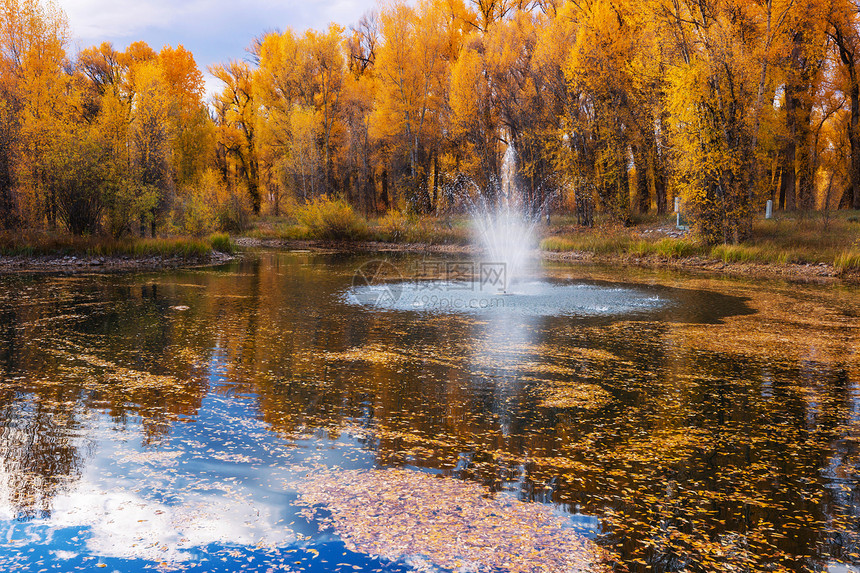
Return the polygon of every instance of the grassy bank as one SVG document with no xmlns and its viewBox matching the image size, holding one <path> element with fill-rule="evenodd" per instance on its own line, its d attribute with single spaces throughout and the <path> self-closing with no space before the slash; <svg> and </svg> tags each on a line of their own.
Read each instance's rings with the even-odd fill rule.
<svg viewBox="0 0 860 573">
<path fill-rule="evenodd" d="M 268 217 L 258 220 L 250 231 L 244 235 L 253 238 L 267 240 L 324 240 L 347 241 L 373 241 L 390 243 L 411 244 L 418 243 L 432 245 L 465 245 L 470 243 L 472 238 L 470 222 L 466 218 L 450 217 L 429 217 L 425 218 L 409 217 L 398 214 L 390 214 L 382 217 L 368 219 L 360 218 L 358 223 L 344 226 L 309 226 L 292 217 Z"/>
<path fill-rule="evenodd" d="M 860 271 L 860 211 L 827 212 L 778 214 L 775 219 L 755 221 L 750 239 L 739 244 L 703 245 L 689 232 L 680 237 L 674 225 L 674 216 L 646 215 L 635 220 L 633 225 L 624 227 L 607 220 L 599 220 L 593 228 L 579 227 L 570 216 L 554 216 L 550 225 L 539 224 L 540 249 L 559 253 L 572 252 L 591 253 L 598 256 L 618 256 L 665 260 L 702 259 L 727 263 L 745 263 L 783 265 L 796 264 L 827 264 L 844 273 Z M 393 212 L 379 218 L 367 219 L 333 201 L 314 205 L 293 217 L 265 218 L 258 219 L 248 236 L 259 239 L 296 240 L 375 241 L 393 243 L 416 243 L 432 245 L 464 245 L 470 242 L 473 234 L 470 220 L 466 216 L 432 217 L 421 218 Z"/>
<path fill-rule="evenodd" d="M 549 225 L 541 223 L 537 228 L 541 249 L 548 252 L 565 253 L 571 252 L 588 253 L 601 257 L 619 257 L 661 261 L 695 261 L 781 265 L 826 265 L 843 274 L 860 272 L 860 211 L 780 213 L 774 219 L 755 221 L 750 239 L 739 244 L 705 245 L 695 239 L 692 233 L 681 233 L 675 228 L 673 215 L 647 215 L 639 217 L 628 227 L 599 218 L 593 228 L 578 227 L 571 216 L 555 215 Z M 467 216 L 418 217 L 392 212 L 378 218 L 366 219 L 337 200 L 326 200 L 298 209 L 293 217 L 259 218 L 247 236 L 259 239 L 292 240 L 330 240 L 342 242 L 377 241 L 389 243 L 439 245 L 465 245 L 470 243 L 474 232 Z"/>
<path fill-rule="evenodd" d="M 8 233 L 0 234 L 0 256 L 69 256 L 120 257 L 125 256 L 138 258 L 154 256 L 161 257 L 176 257 L 188 259 L 206 257 L 214 251 L 225 253 L 233 253 L 234 247 L 228 235 L 221 233 L 202 238 L 185 237 L 163 238 L 131 238 L 117 239 L 93 236 L 84 236 L 80 237 L 42 232 Z"/>
<path fill-rule="evenodd" d="M 541 250 L 556 252 L 585 252 L 600 255 L 622 255 L 668 259 L 680 259 L 694 257 L 717 260 L 728 263 L 791 264 L 832 264 L 838 272 L 855 272 L 860 270 L 860 213 L 848 211 L 824 215 L 816 213 L 779 214 L 775 219 L 758 221 L 754 224 L 751 238 L 739 244 L 704 245 L 691 238 L 671 238 L 654 231 L 655 219 L 626 228 L 573 229 L 568 227 L 546 229 L 548 235 L 541 242 Z M 672 229 L 668 218 L 663 221 L 663 228 Z"/>
</svg>

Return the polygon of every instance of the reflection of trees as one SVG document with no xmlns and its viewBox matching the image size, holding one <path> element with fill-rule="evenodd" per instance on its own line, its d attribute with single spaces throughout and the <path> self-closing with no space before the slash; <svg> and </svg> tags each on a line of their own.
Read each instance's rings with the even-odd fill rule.
<svg viewBox="0 0 860 573">
<path fill-rule="evenodd" d="M 0 463 L 2 467 L 0 474 L 6 483 L 2 485 L 7 494 L 9 503 L 19 520 L 50 515 L 51 500 L 56 493 L 63 490 L 71 480 L 79 478 L 84 455 L 79 452 L 81 439 L 74 439 L 74 430 L 79 427 L 73 412 L 67 412 L 57 408 L 60 403 L 48 397 L 31 394 L 19 395 L 11 390 L 6 390 L 2 398 L 3 404 L 0 416 Z"/>
<path fill-rule="evenodd" d="M 14 513 L 23 519 L 50 514 L 52 498 L 79 478 L 92 444 L 91 430 L 79 414 L 95 408 L 108 412 L 120 426 L 130 419 L 141 422 L 146 442 L 156 441 L 168 431 L 170 421 L 178 414 L 195 414 L 205 389 L 199 350 L 212 347 L 208 336 L 188 336 L 181 321 L 166 318 L 170 303 L 154 285 L 109 277 L 84 281 L 59 278 L 31 278 L 4 293 L 0 306 L 4 327 L 0 332 L 0 351 L 7 380 L 0 402 L 0 451 L 2 455 L 2 488 Z"/>
</svg>

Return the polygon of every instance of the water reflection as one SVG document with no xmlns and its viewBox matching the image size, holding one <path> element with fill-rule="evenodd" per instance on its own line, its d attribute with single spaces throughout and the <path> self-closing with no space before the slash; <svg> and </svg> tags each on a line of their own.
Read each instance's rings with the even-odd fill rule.
<svg viewBox="0 0 860 573">
<path fill-rule="evenodd" d="M 5 278 L 0 293 L 0 454 L 0 513 L 5 535 L 3 564 L 61 558 L 69 568 L 103 562 L 127 571 L 165 561 L 200 568 L 288 562 L 296 570 L 326 570 L 318 558 L 370 570 L 397 566 L 353 551 L 303 515 L 296 480 L 321 468 L 355 470 L 394 465 L 478 482 L 503 495 L 558 505 L 582 531 L 592 531 L 616 562 L 632 570 L 832 570 L 839 561 L 858 564 L 858 407 L 857 293 L 849 290 L 723 282 L 642 272 L 628 288 L 658 293 L 672 305 L 615 317 L 369 311 L 342 300 L 361 257 L 266 253 L 222 269 L 130 276 Z M 594 267 L 584 279 L 591 285 L 617 284 L 619 273 Z M 553 268 L 550 280 L 559 280 L 583 269 Z"/>
</svg>

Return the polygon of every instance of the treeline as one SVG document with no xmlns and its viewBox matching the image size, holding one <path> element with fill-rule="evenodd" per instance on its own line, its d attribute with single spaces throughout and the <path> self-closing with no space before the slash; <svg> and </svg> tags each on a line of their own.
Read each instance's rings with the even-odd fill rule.
<svg viewBox="0 0 860 573">
<path fill-rule="evenodd" d="M 33 0 L 0 0 L 0 226 L 7 229 L 63 229 L 73 234 L 101 234 L 113 236 L 177 233 L 205 234 L 217 228 L 241 228 L 251 209 L 243 191 L 231 189 L 220 177 L 214 157 L 216 128 L 204 99 L 204 79 L 191 53 L 181 47 L 163 47 L 159 53 L 143 42 L 132 43 L 125 51 L 117 51 L 108 43 L 85 49 L 70 58 L 68 51 L 70 34 L 65 16 L 56 6 Z"/>
<path fill-rule="evenodd" d="M 241 227 L 249 212 L 279 214 L 320 195 L 340 195 L 369 216 L 394 209 L 437 214 L 457 205 L 457 192 L 483 193 L 491 202 L 499 192 L 505 154 L 515 152 L 517 189 L 534 210 L 552 198 L 558 207 L 572 210 L 582 224 L 592 224 L 595 211 L 627 223 L 635 213 L 668 211 L 675 196 L 681 196 L 703 239 L 712 243 L 742 240 L 769 198 L 781 209 L 860 208 L 860 107 L 858 8 L 851 0 L 424 0 L 388 3 L 347 29 L 334 25 L 323 31 L 268 33 L 256 39 L 243 58 L 210 69 L 224 86 L 206 108 L 202 100 L 202 78 L 190 55 L 180 47 L 156 53 L 139 43 L 118 54 L 109 45 L 88 49 L 70 60 L 64 50 L 67 31 L 61 15 L 30 0 L 3 0 L 3 120 L 0 148 L 0 187 L 4 225 L 65 225 L 71 232 L 156 233 L 162 228 Z"/>
</svg>

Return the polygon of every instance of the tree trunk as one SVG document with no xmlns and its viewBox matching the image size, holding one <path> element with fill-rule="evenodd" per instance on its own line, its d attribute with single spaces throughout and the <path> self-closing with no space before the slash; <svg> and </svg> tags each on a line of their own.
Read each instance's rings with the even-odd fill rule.
<svg viewBox="0 0 860 573">
<path fill-rule="evenodd" d="M 388 186 L 388 174 L 387 170 L 383 170 L 381 177 L 381 195 L 380 199 L 385 210 L 389 210 L 391 206 L 390 201 Z"/>
<path fill-rule="evenodd" d="M 860 122 L 860 89 L 855 62 L 855 55 L 848 43 L 839 24 L 832 22 L 834 29 L 833 38 L 839 50 L 840 59 L 845 66 L 849 77 L 849 84 L 850 116 L 848 133 L 851 157 L 849 175 L 850 182 L 851 206 L 855 209 L 860 209 L 860 134 L 858 130 Z"/>
<path fill-rule="evenodd" d="M 637 210 L 641 215 L 649 212 L 651 204 L 651 200 L 648 176 L 647 156 L 641 146 L 638 145 L 633 147 L 634 159 L 634 165 L 636 173 L 636 192 L 636 206 Z"/>
<path fill-rule="evenodd" d="M 860 133 L 858 133 L 858 123 L 860 123 L 860 88 L 855 67 L 851 64 L 849 73 L 850 81 L 850 107 L 851 109 L 849 131 L 849 139 L 851 155 L 850 173 L 851 189 L 852 195 L 851 204 L 853 209 L 860 209 Z"/>
<path fill-rule="evenodd" d="M 655 128 L 654 139 L 652 146 L 654 191 L 657 213 L 662 215 L 668 212 L 670 208 L 667 189 L 666 159 L 665 155 L 668 144 L 667 138 L 664 127 L 667 114 L 664 110 L 659 116 L 659 127 Z"/>
<path fill-rule="evenodd" d="M 796 207 L 796 152 L 797 122 L 796 105 L 797 101 L 793 87 L 786 85 L 785 95 L 786 115 L 787 139 L 783 151 L 783 165 L 781 183 L 781 197 L 784 197 L 784 209 L 788 211 L 794 211 Z"/>
<path fill-rule="evenodd" d="M 811 151 L 811 131 L 812 97 L 802 97 L 797 99 L 795 108 L 796 112 L 797 140 L 799 145 L 796 149 L 796 195 L 797 205 L 800 209 L 811 210 L 815 208 L 815 190 Z"/>
<path fill-rule="evenodd" d="M 433 157 L 433 161 L 434 165 L 433 170 L 433 181 L 432 210 L 435 214 L 438 208 L 438 200 L 439 178 L 440 174 L 439 169 L 439 159 L 438 152 L 436 152 Z"/>
</svg>

